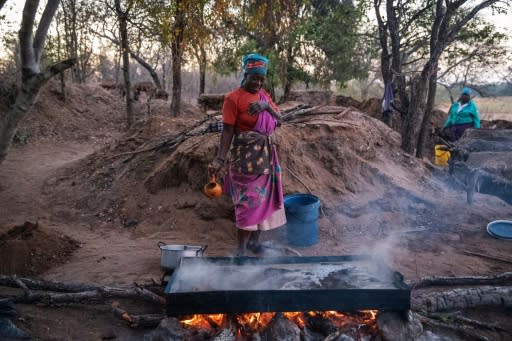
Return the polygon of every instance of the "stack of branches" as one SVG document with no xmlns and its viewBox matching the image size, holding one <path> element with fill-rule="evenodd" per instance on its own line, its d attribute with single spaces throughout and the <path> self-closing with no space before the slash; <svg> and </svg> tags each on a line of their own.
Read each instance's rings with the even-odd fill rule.
<svg viewBox="0 0 512 341">
<path fill-rule="evenodd" d="M 161 151 L 172 152 L 182 143 L 191 137 L 205 134 L 211 132 L 210 128 L 211 118 L 205 118 L 192 126 L 184 130 L 177 134 L 163 136 L 157 139 L 153 139 L 135 150 L 121 153 L 110 156 L 109 159 L 112 159 L 120 157 L 127 156 L 129 157 L 122 162 L 128 162 L 134 155 L 146 152 Z M 325 115 L 336 115 L 337 120 L 341 119 L 344 115 L 354 109 L 335 106 L 319 106 L 313 107 L 303 104 L 299 104 L 291 108 L 282 111 L 282 121 L 292 121 L 299 123 L 304 116 Z"/>
</svg>

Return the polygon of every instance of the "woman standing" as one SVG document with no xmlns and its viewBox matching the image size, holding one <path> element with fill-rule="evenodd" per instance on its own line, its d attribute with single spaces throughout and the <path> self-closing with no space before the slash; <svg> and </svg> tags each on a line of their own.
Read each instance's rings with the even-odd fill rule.
<svg viewBox="0 0 512 341">
<path fill-rule="evenodd" d="M 471 99 L 471 89 L 467 88 L 463 88 L 460 98 L 452 104 L 449 110 L 449 115 L 444 125 L 444 128 L 449 128 L 451 133 L 451 138 L 452 142 L 457 141 L 463 134 L 466 129 L 471 128 L 480 128 L 480 116 L 476 105 Z"/>
<path fill-rule="evenodd" d="M 283 197 L 281 173 L 275 142 L 274 132 L 278 125 L 280 117 L 279 110 L 268 94 L 262 87 L 265 81 L 268 68 L 268 59 L 258 54 L 248 54 L 243 59 L 243 71 L 244 77 L 240 88 L 234 90 L 225 96 L 222 112 L 223 120 L 223 128 L 218 155 L 209 168 L 211 174 L 217 174 L 227 161 L 227 170 L 225 188 L 231 195 L 235 209 L 238 245 L 237 255 L 244 255 L 247 248 L 256 253 L 262 252 L 259 240 L 260 231 L 270 230 L 286 224 L 286 220 L 283 203 Z"/>
</svg>

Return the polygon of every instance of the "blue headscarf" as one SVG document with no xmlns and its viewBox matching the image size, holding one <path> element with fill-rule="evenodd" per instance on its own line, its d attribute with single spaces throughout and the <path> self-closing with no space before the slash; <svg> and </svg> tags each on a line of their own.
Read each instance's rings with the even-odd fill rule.
<svg viewBox="0 0 512 341">
<path fill-rule="evenodd" d="M 471 96 L 472 90 L 470 88 L 466 87 L 465 86 L 462 90 L 462 94 L 465 95 Z"/>
<path fill-rule="evenodd" d="M 242 62 L 243 60 L 243 70 L 244 74 L 260 74 L 265 75 L 267 74 L 269 61 L 266 57 L 256 53 L 252 53 L 244 56 Z"/>
</svg>

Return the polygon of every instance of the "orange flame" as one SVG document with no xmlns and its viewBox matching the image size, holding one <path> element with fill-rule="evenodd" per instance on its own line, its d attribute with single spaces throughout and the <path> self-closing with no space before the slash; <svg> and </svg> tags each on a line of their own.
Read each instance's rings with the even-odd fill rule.
<svg viewBox="0 0 512 341">
<path fill-rule="evenodd" d="M 302 329 L 306 326 L 308 317 L 318 317 L 328 320 L 339 329 L 348 325 L 366 325 L 369 330 L 376 330 L 376 320 L 377 310 L 366 310 L 355 313 L 343 313 L 335 311 L 328 311 L 318 312 L 314 311 L 306 312 L 284 312 L 283 316 L 287 319 L 293 322 Z M 236 315 L 235 319 L 239 327 L 237 331 L 240 334 L 248 334 L 265 330 L 277 313 L 271 312 L 258 312 L 256 313 L 245 313 Z M 226 327 L 229 317 L 225 314 L 217 314 L 203 315 L 197 314 L 181 320 L 184 327 L 196 329 L 208 329 L 222 327 Z"/>
<path fill-rule="evenodd" d="M 185 327 L 190 327 L 196 329 L 206 329 L 220 327 L 225 326 L 227 319 L 227 315 L 223 314 L 213 314 L 205 315 L 201 314 L 197 314 L 190 317 L 191 318 L 182 319 L 181 322 Z"/>
<path fill-rule="evenodd" d="M 304 313 L 300 312 L 286 312 L 282 314 L 285 318 L 295 323 L 298 327 L 302 329 L 305 327 L 306 323 Z"/>
<path fill-rule="evenodd" d="M 241 327 L 243 331 L 256 332 L 265 329 L 274 317 L 276 313 L 272 312 L 265 312 L 261 313 L 248 313 L 240 314 L 236 316 L 236 320 Z"/>
</svg>

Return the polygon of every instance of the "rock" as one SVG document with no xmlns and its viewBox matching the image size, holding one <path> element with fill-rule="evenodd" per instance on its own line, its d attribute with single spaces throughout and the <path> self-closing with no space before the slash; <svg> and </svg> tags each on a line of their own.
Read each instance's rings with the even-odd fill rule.
<svg viewBox="0 0 512 341">
<path fill-rule="evenodd" d="M 377 324 L 378 326 L 384 341 L 409 341 L 414 340 L 422 334 L 423 330 L 423 326 L 417 317 L 410 311 L 406 313 L 388 312 L 379 313 L 377 317 Z"/>
<path fill-rule="evenodd" d="M 224 329 L 211 340 L 213 341 L 234 341 L 236 340 L 236 336 L 234 331 L 230 329 Z"/>
<path fill-rule="evenodd" d="M 273 320 L 272 324 L 268 328 L 264 333 L 266 337 L 262 337 L 262 339 L 274 340 L 287 341 L 301 341 L 300 328 L 294 323 L 285 318 L 278 314 Z"/>
<path fill-rule="evenodd" d="M 131 218 L 124 219 L 123 226 L 127 228 L 129 227 L 133 227 L 137 225 L 138 225 L 139 222 L 135 219 Z"/>
<path fill-rule="evenodd" d="M 430 331 L 425 331 L 425 332 L 421 334 L 419 338 L 415 339 L 415 341 L 454 341 L 452 338 L 444 336 L 439 336 L 435 334 Z"/>
<path fill-rule="evenodd" d="M 166 318 L 161 321 L 158 327 L 154 330 L 144 335 L 144 341 L 177 341 L 184 340 L 188 339 L 188 331 L 182 327 L 179 321 L 175 318 Z"/>
</svg>

